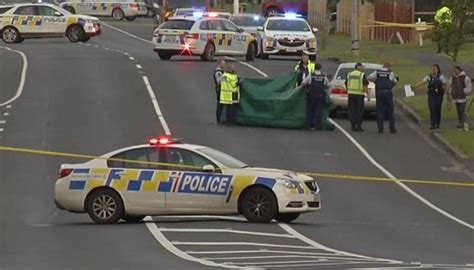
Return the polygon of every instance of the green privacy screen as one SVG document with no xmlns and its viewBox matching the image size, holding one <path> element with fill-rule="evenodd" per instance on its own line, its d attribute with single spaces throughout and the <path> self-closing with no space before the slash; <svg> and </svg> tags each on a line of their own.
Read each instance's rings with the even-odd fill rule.
<svg viewBox="0 0 474 270">
<path fill-rule="evenodd" d="M 304 128 L 306 115 L 306 95 L 304 90 L 300 88 L 295 88 L 297 73 L 288 73 L 276 77 L 260 78 L 245 78 L 241 85 L 241 96 L 237 118 L 238 125 L 269 127 L 290 128 Z M 329 99 L 325 107 L 324 119 L 326 120 L 331 105 Z M 327 121 L 323 121 L 324 129 L 329 130 L 335 129 Z"/>
</svg>

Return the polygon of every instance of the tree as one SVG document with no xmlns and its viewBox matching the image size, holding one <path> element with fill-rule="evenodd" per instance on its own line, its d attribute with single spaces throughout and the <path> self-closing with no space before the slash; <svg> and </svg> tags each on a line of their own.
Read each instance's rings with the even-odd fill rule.
<svg viewBox="0 0 474 270">
<path fill-rule="evenodd" d="M 464 37 L 466 25 L 468 21 L 470 12 L 474 12 L 474 1 L 468 0 L 446 0 L 445 4 L 450 10 L 450 12 L 443 13 L 439 18 L 435 19 L 435 26 L 432 38 L 438 45 L 438 52 L 443 52 L 455 61 L 457 61 L 458 54 L 465 41 Z"/>
</svg>

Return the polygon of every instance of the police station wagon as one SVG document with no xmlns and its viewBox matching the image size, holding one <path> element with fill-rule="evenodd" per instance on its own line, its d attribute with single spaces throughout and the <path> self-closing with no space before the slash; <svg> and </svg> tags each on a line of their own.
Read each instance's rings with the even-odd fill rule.
<svg viewBox="0 0 474 270">
<path fill-rule="evenodd" d="M 65 9 L 74 14 L 84 14 L 98 16 L 102 16 L 111 17 L 115 20 L 121 20 L 125 19 L 131 21 L 135 20 L 136 16 L 143 16 L 147 14 L 146 3 L 141 1 L 140 2 L 133 0 L 70 0 L 60 4 L 61 7 Z"/>
<path fill-rule="evenodd" d="M 101 31 L 101 25 L 99 20 L 94 17 L 82 15 L 74 15 L 63 9 L 51 4 L 16 4 L 9 7 L 5 7 L 3 12 L 0 16 L 0 31 L 3 41 L 7 43 L 16 43 L 21 42 L 26 38 L 60 37 L 65 36 L 72 42 L 87 42 L 91 37 L 100 35 Z"/>
<path fill-rule="evenodd" d="M 318 185 L 314 179 L 308 176 L 288 171 L 252 167 L 220 151 L 204 146 L 181 143 L 165 137 L 151 139 L 149 144 L 133 146 L 117 150 L 82 164 L 63 164 L 60 169 L 58 179 L 55 186 L 55 200 L 58 208 L 78 213 L 88 213 L 92 220 L 98 223 L 115 223 L 122 219 L 128 222 L 138 222 L 147 215 L 182 214 L 243 214 L 250 222 L 269 222 L 273 219 L 289 223 L 303 213 L 320 209 L 320 193 Z"/>
<path fill-rule="evenodd" d="M 257 50 L 257 44 L 254 37 L 250 34 L 239 28 L 232 22 L 211 13 L 205 17 L 203 13 L 187 16 L 173 17 L 156 28 L 153 34 L 153 42 L 154 50 L 162 60 L 168 60 L 174 55 L 181 55 L 200 56 L 202 60 L 211 61 L 217 56 L 227 55 L 230 56 L 245 56 L 247 61 L 253 61 Z"/>
</svg>

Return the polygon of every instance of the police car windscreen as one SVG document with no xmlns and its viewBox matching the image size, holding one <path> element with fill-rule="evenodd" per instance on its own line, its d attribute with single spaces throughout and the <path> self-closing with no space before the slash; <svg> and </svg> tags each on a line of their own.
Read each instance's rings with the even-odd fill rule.
<svg viewBox="0 0 474 270">
<path fill-rule="evenodd" d="M 186 20 L 169 20 L 171 21 L 167 21 L 160 25 L 159 29 L 167 29 L 186 30 L 190 30 L 194 24 L 194 21 Z"/>
<path fill-rule="evenodd" d="M 242 16 L 240 17 L 234 17 L 230 20 L 233 22 L 237 25 L 243 27 L 253 27 L 264 26 L 262 25 L 266 22 L 265 21 L 263 18 L 259 17 L 255 18 L 248 16 Z"/>
<path fill-rule="evenodd" d="M 309 25 L 304 21 L 302 20 L 270 20 L 267 25 L 267 30 L 276 31 L 306 31 L 304 32 L 310 31 Z"/>
<path fill-rule="evenodd" d="M 213 159 L 220 162 L 223 165 L 228 168 L 244 168 L 249 167 L 248 165 L 237 159 L 229 155 L 214 149 L 205 147 L 197 149 L 197 151 L 212 158 Z"/>
<path fill-rule="evenodd" d="M 8 6 L 6 7 L 0 7 L 0 14 L 2 14 L 6 12 L 12 8 L 12 6 Z"/>
</svg>

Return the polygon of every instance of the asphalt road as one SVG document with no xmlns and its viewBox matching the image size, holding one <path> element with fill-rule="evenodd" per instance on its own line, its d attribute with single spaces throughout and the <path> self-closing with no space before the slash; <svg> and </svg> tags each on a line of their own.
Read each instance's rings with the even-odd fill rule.
<svg viewBox="0 0 474 270">
<path fill-rule="evenodd" d="M 73 214 L 57 210 L 53 203 L 53 189 L 57 171 L 61 163 L 83 162 L 78 160 L 0 152 L 0 269 L 201 269 L 206 265 L 274 267 L 302 269 L 316 269 L 360 267 L 375 268 L 425 264 L 437 264 L 433 269 L 441 269 L 453 265 L 458 269 L 474 263 L 474 193 L 471 188 L 419 185 L 406 185 L 428 201 L 422 202 L 396 184 L 320 179 L 323 203 L 322 211 L 304 215 L 290 226 L 281 224 L 250 224 L 238 218 L 210 217 L 158 217 L 147 223 L 104 226 L 94 225 L 86 215 Z M 200 61 L 196 58 L 174 58 L 170 61 L 160 61 L 145 40 L 150 40 L 152 29 L 150 20 L 140 19 L 134 22 L 106 22 L 145 41 L 106 26 L 103 35 L 85 44 L 71 44 L 64 39 L 30 40 L 9 47 L 26 53 L 28 61 L 27 77 L 23 94 L 11 103 L 0 107 L 0 145 L 17 146 L 83 153 L 100 154 L 125 146 L 140 143 L 152 135 L 163 133 L 163 128 L 155 113 L 142 77 L 147 75 L 171 132 L 189 142 L 206 145 L 225 151 L 253 165 L 307 171 L 376 176 L 386 176 L 340 131 L 315 133 L 306 131 L 263 128 L 218 126 L 214 124 L 215 97 L 211 78 L 215 64 Z M 399 135 L 377 135 L 374 120 L 366 120 L 366 133 L 351 134 L 356 142 L 382 166 L 396 177 L 472 181 L 451 158 L 425 138 L 400 114 L 397 120 Z M 0 105 L 14 96 L 22 64 L 21 56 L 0 48 Z M 292 69 L 296 60 L 284 58 L 249 62 L 253 67 L 270 76 L 276 76 Z M 243 77 L 257 77 L 262 75 L 240 63 L 237 70 Z M 326 72 L 332 73 L 338 64 L 320 60 Z M 343 128 L 348 129 L 347 120 L 335 119 Z M 441 207 L 445 214 L 435 211 L 433 207 Z M 459 221 L 447 217 L 446 211 Z"/>
</svg>

